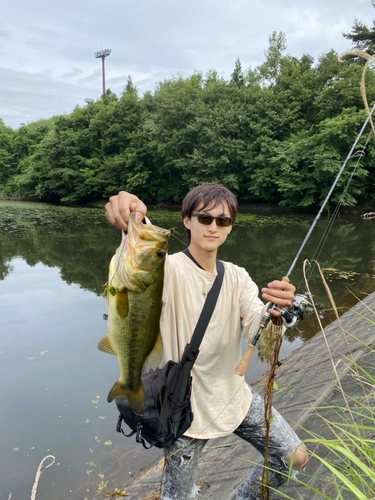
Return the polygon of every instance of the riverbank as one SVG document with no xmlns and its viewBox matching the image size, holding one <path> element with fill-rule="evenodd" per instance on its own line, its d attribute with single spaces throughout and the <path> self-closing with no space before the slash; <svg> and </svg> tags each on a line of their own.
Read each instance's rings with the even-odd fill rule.
<svg viewBox="0 0 375 500">
<path fill-rule="evenodd" d="M 321 207 L 283 207 L 276 205 L 261 203 L 239 203 L 238 212 L 245 214 L 249 213 L 272 214 L 276 213 L 281 215 L 294 214 L 309 214 L 316 215 Z M 65 202 L 51 203 L 49 204 L 61 206 L 102 208 L 104 208 L 109 199 L 104 199 L 96 201 L 84 203 Z M 362 206 L 355 205 L 347 207 L 341 205 L 340 210 L 340 214 L 356 215 L 360 215 L 374 210 L 374 207 Z M 182 205 L 166 202 L 155 204 L 149 204 L 148 207 L 151 210 L 163 210 L 180 211 Z M 9 197 L 0 191 L 0 201 L 40 203 L 44 203 L 48 204 L 48 202 L 44 202 L 37 199 L 29 199 L 21 197 Z M 335 207 L 325 208 L 324 215 L 330 215 L 333 211 Z"/>
<path fill-rule="evenodd" d="M 342 404 L 342 395 L 337 389 L 337 380 L 334 375 L 333 365 L 337 366 L 339 378 L 349 399 L 360 394 L 356 377 L 348 376 L 349 370 L 343 359 L 348 356 L 366 368 L 369 373 L 375 374 L 375 354 L 366 346 L 375 347 L 375 291 L 367 297 L 325 329 L 325 342 L 322 331 L 287 357 L 277 371 L 275 380 L 278 388 L 273 397 L 274 406 L 280 411 L 302 439 L 310 438 L 311 432 L 321 435 L 326 431 L 326 426 L 322 420 L 320 408 L 327 406 L 324 416 L 331 419 L 335 418 L 335 407 Z M 199 498 L 217 500 L 231 500 L 239 486 L 247 476 L 253 464 L 259 460 L 260 456 L 253 448 L 234 436 L 210 441 L 202 454 L 197 483 L 202 491 Z M 162 476 L 163 460 L 159 459 L 150 467 L 135 474 L 121 487 L 126 490 L 129 500 L 157 500 Z M 316 459 L 311 459 L 300 479 L 311 487 L 322 489 L 322 480 L 329 480 L 328 470 Z M 280 494 L 274 494 L 271 498 L 281 498 L 283 493 L 293 499 L 302 498 L 306 500 L 321 498 L 306 487 L 296 483 L 291 482 L 280 490 Z M 257 391 L 262 393 L 265 380 L 263 379 L 253 385 Z M 333 494 L 329 481 L 323 485 L 326 495 Z M 317 453 L 327 454 L 323 449 Z"/>
</svg>

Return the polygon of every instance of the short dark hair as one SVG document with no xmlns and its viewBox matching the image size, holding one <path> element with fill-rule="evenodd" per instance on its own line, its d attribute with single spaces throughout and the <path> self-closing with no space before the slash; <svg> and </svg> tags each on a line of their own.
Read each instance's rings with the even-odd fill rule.
<svg viewBox="0 0 375 500">
<path fill-rule="evenodd" d="M 205 183 L 190 190 L 183 200 L 182 205 L 182 218 L 191 218 L 191 214 L 196 210 L 198 206 L 203 205 L 199 210 L 212 209 L 223 203 L 227 204 L 230 214 L 234 222 L 237 214 L 238 206 L 237 200 L 234 194 L 222 184 L 212 183 Z M 190 230 L 186 229 L 189 241 L 190 243 Z"/>
</svg>

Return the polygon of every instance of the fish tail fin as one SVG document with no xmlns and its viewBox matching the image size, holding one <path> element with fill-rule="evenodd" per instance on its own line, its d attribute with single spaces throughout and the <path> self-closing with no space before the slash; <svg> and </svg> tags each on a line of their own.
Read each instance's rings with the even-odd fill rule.
<svg viewBox="0 0 375 500">
<path fill-rule="evenodd" d="M 145 395 L 142 381 L 138 388 L 132 390 L 127 388 L 118 381 L 116 381 L 109 393 L 107 399 L 108 403 L 112 401 L 118 397 L 124 397 L 128 399 L 129 405 L 132 411 L 138 415 L 142 415 L 145 411 Z"/>
<path fill-rule="evenodd" d="M 139 388 L 135 390 L 130 391 L 128 389 L 127 396 L 129 404 L 129 405 L 133 412 L 139 415 L 143 415 L 146 409 L 145 398 L 144 387 L 142 381 L 141 384 Z"/>
</svg>

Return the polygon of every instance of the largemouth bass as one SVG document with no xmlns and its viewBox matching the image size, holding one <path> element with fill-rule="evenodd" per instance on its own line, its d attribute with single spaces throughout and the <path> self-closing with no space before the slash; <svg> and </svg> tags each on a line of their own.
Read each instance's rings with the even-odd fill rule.
<svg viewBox="0 0 375 500">
<path fill-rule="evenodd" d="M 100 350 L 117 356 L 120 372 L 119 379 L 114 384 L 107 397 L 109 403 L 117 397 L 126 397 L 132 410 L 139 415 L 145 412 L 145 397 L 141 374 L 153 368 L 157 368 L 161 361 L 163 352 L 159 324 L 162 305 L 162 296 L 164 276 L 164 266 L 170 231 L 153 225 L 146 217 L 144 222 L 137 223 L 132 212 L 128 225 L 128 234 L 123 233 L 122 241 L 110 263 L 106 297 L 108 313 L 107 335 L 97 344 Z"/>
</svg>

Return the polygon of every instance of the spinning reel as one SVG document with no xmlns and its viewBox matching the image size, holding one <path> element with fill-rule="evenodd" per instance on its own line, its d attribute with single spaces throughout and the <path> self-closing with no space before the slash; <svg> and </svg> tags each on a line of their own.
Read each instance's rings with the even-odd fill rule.
<svg viewBox="0 0 375 500">
<path fill-rule="evenodd" d="M 279 311 L 285 327 L 290 330 L 299 320 L 303 320 L 306 316 L 312 309 L 312 305 L 310 301 L 307 293 L 303 294 L 296 294 L 292 304 L 289 309 L 281 309 L 273 304 L 272 309 Z"/>
</svg>

